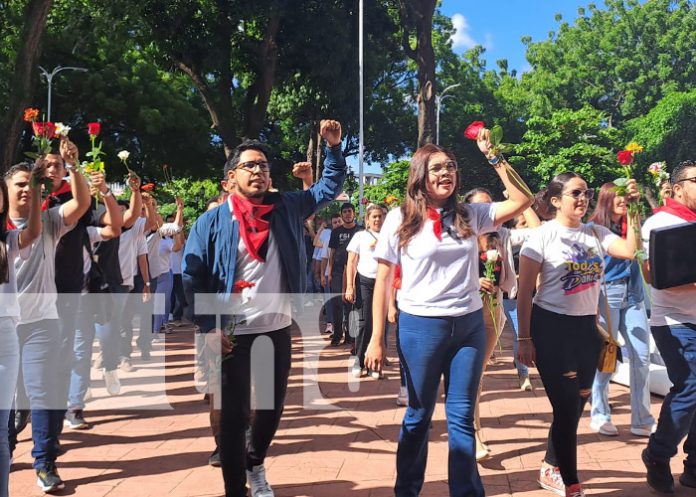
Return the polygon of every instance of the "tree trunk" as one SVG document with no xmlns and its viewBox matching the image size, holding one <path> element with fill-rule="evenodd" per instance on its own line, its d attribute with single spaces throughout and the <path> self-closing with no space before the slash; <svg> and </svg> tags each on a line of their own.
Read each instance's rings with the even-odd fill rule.
<svg viewBox="0 0 696 497">
<path fill-rule="evenodd" d="M 436 94 L 436 63 L 432 40 L 432 25 L 434 12 L 436 5 L 436 0 L 400 0 L 400 20 L 402 28 L 402 46 L 407 56 L 416 62 L 418 69 L 417 74 L 419 89 L 417 100 L 418 104 L 418 147 L 435 142 L 436 112 L 435 98 Z M 415 34 L 416 42 L 416 48 L 411 47 L 411 34 Z"/>
<path fill-rule="evenodd" d="M 23 121 L 23 109 L 31 105 L 33 87 L 32 83 L 41 51 L 41 44 L 44 34 L 47 17 L 54 0 L 31 0 L 26 8 L 24 25 L 22 31 L 19 46 L 16 53 L 14 72 L 10 89 L 7 112 L 0 124 L 0 172 L 4 173 L 16 160 L 22 130 L 25 125 Z"/>
<path fill-rule="evenodd" d="M 245 103 L 245 124 L 244 137 L 258 139 L 264 123 L 267 109 L 273 87 L 278 57 L 278 47 L 276 43 L 276 37 L 280 25 L 281 11 L 276 3 L 271 9 L 263 40 L 259 46 L 255 80 L 248 91 Z"/>
</svg>

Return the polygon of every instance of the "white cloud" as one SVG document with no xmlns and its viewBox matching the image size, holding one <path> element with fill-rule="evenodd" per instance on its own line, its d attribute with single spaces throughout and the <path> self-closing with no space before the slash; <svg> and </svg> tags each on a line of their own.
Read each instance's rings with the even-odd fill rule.
<svg viewBox="0 0 696 497">
<path fill-rule="evenodd" d="M 493 36 L 492 34 L 487 32 L 485 35 L 485 40 L 483 45 L 486 50 L 489 51 L 493 50 L 494 48 Z"/>
<path fill-rule="evenodd" d="M 468 49 L 472 48 L 478 44 L 472 37 L 470 33 L 470 27 L 466 18 L 461 13 L 455 13 L 451 18 L 454 29 L 454 33 L 452 34 L 451 39 L 453 45 L 453 49 Z"/>
</svg>

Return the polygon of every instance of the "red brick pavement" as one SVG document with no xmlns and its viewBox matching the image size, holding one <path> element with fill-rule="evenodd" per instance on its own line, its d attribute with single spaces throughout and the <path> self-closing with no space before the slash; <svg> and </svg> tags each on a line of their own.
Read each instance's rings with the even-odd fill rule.
<svg viewBox="0 0 696 497">
<path fill-rule="evenodd" d="M 93 402 L 88 405 L 87 419 L 95 425 L 88 431 L 65 430 L 61 443 L 66 452 L 57 463 L 67 488 L 59 495 L 98 497 L 145 496 L 223 496 L 221 471 L 206 464 L 213 445 L 208 423 L 208 407 L 193 385 L 193 342 L 191 330 L 180 329 L 163 343 L 157 344 L 152 363 L 139 363 L 135 352 L 137 371 L 123 375 L 123 393 L 117 398 L 108 399 L 100 381 L 95 382 Z M 364 378 L 358 382 L 350 376 L 347 348 L 325 348 L 329 341 L 318 336 L 293 338 L 293 365 L 284 417 L 266 463 L 268 476 L 278 497 L 302 496 L 321 497 L 359 496 L 384 497 L 393 495 L 397 438 L 404 409 L 395 406 L 395 396 L 398 389 L 398 367 L 391 365 L 384 380 Z M 487 496 L 553 496 L 539 489 L 535 481 L 545 445 L 551 409 L 535 374 L 535 392 L 519 392 L 508 349 L 499 360 L 486 374 L 481 410 L 484 436 L 492 450 L 492 457 L 479 465 Z M 613 418 L 621 433 L 617 438 L 602 437 L 589 431 L 587 413 L 580 423 L 578 453 L 580 473 L 590 495 L 653 496 L 646 486 L 640 454 L 646 440 L 631 435 L 628 389 L 612 384 Z M 423 496 L 447 496 L 447 436 L 442 401 L 435 410 Z M 35 482 L 35 474 L 31 467 L 29 429 L 22 433 L 10 480 L 12 497 L 42 496 Z M 324 397 L 323 405 L 303 407 L 306 392 L 311 393 L 313 388 Z M 117 408 L 128 401 L 160 407 L 168 401 L 171 409 L 135 409 Z M 303 367 L 316 367 L 318 384 L 310 374 L 303 374 Z M 682 468 L 680 455 L 673 460 L 673 473 L 678 474 Z M 694 495 L 693 490 L 677 487 L 676 496 Z M 657 416 L 661 399 L 653 397 L 653 412 Z M 391 357 L 396 361 L 392 343 Z"/>
</svg>

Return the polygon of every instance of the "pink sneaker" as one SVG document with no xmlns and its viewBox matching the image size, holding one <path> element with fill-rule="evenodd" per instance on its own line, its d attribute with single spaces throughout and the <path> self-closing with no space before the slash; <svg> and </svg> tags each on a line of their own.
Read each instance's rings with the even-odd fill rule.
<svg viewBox="0 0 696 497">
<path fill-rule="evenodd" d="M 583 489 L 580 483 L 577 483 L 566 487 L 565 492 L 565 497 L 585 497 L 585 494 Z"/>
<path fill-rule="evenodd" d="M 566 488 L 563 481 L 558 467 L 546 466 L 540 469 L 539 479 L 537 480 L 541 488 L 548 490 L 562 497 L 566 497 Z"/>
</svg>

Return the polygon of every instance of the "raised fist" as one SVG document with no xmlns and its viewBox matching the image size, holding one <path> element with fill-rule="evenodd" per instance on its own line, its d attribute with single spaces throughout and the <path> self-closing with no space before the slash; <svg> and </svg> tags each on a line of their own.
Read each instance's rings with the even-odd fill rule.
<svg viewBox="0 0 696 497">
<path fill-rule="evenodd" d="M 293 176 L 299 179 L 308 178 L 312 179 L 312 164 L 309 162 L 300 162 L 293 165 L 292 172 Z"/>
<path fill-rule="evenodd" d="M 129 175 L 128 180 L 128 184 L 131 189 L 131 190 L 135 192 L 140 190 L 141 182 L 140 178 L 136 175 L 130 176 L 132 175 Z"/>
<path fill-rule="evenodd" d="M 60 153 L 65 162 L 69 164 L 77 164 L 79 157 L 79 152 L 77 147 L 69 138 L 65 137 L 61 137 L 59 147 Z"/>
<path fill-rule="evenodd" d="M 105 194 L 108 190 L 108 186 L 105 181 L 103 172 L 94 171 L 90 173 L 90 182 L 92 187 L 93 187 L 98 191 Z"/>
<path fill-rule="evenodd" d="M 332 120 L 322 120 L 320 124 L 320 134 L 322 138 L 326 141 L 328 146 L 332 147 L 341 143 L 341 125 L 338 121 Z"/>
</svg>

